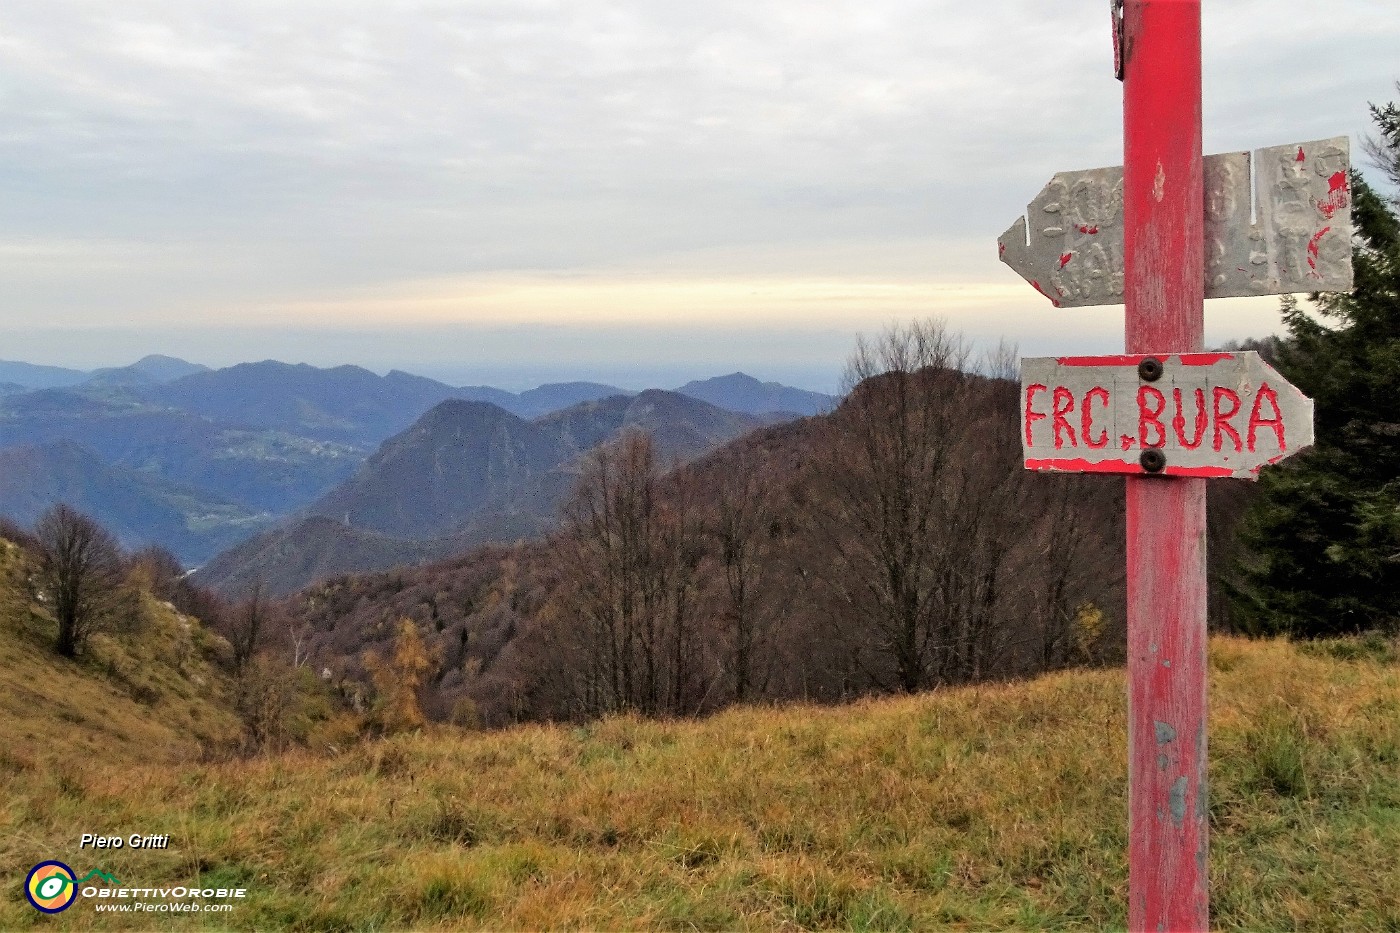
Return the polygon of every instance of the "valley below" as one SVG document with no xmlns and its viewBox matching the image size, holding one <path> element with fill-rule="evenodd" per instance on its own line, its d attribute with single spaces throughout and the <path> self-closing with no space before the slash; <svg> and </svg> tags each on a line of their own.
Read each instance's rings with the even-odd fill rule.
<svg viewBox="0 0 1400 933">
<path fill-rule="evenodd" d="M 282 594 L 331 574 L 380 569 L 452 555 L 475 545 L 530 537 L 550 527 L 582 454 L 627 428 L 654 431 L 669 438 L 662 453 L 680 459 L 690 458 L 757 426 L 824 410 L 835 403 L 830 397 L 737 374 L 689 383 L 674 392 L 634 392 L 599 383 L 567 381 L 516 394 L 486 386 L 456 387 L 394 370 L 383 377 L 352 365 L 323 369 L 264 360 L 216 370 L 170 357 L 149 356 L 130 366 L 86 372 L 0 361 L 0 516 L 28 525 L 54 503 L 66 502 L 107 524 L 128 548 L 162 547 L 190 569 L 212 563 L 202 577 L 210 585 L 235 595 L 256 582 Z M 459 482 L 469 505 L 455 504 L 443 515 L 434 508 L 449 482 Z M 281 560 L 289 540 L 303 556 L 295 572 Z"/>
</svg>

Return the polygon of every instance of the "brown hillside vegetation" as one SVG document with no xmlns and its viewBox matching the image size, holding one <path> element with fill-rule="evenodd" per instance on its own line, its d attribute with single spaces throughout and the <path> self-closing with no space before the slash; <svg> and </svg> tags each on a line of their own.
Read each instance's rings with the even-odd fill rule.
<svg viewBox="0 0 1400 933">
<path fill-rule="evenodd" d="M 691 716 L 749 700 L 844 700 L 860 695 L 1019 676 L 1120 657 L 1122 636 L 1122 483 L 1112 478 L 1032 475 L 1021 469 L 1015 383 L 971 372 L 965 345 L 937 324 L 892 331 L 856 353 L 850 396 L 833 413 L 759 430 L 673 472 L 644 435 L 628 434 L 586 461 L 557 533 L 545 540 L 486 550 L 425 567 L 330 580 L 299 592 L 286 606 L 290 619 L 309 630 L 312 662 L 342 678 L 366 680 L 357 658 L 386 646 L 400 617 L 415 620 L 443 661 L 422 699 L 431 716 L 497 725 L 528 720 L 581 720 L 618 710 Z"/>
<path fill-rule="evenodd" d="M 736 701 L 831 701 L 891 691 L 1028 676 L 1074 664 L 1114 662 L 1123 656 L 1123 482 L 1111 477 L 1031 474 L 1022 469 L 1015 382 L 972 372 L 964 344 L 935 322 L 890 331 L 853 357 L 850 395 L 831 413 L 754 431 L 676 470 L 646 434 L 628 433 L 584 459 L 555 535 L 511 546 L 483 548 L 430 565 L 326 580 L 285 601 L 287 624 L 299 631 L 312 665 L 350 694 L 366 689 L 365 651 L 385 653 L 401 619 L 413 619 L 439 662 L 419 693 L 431 719 L 492 726 L 528 721 L 581 721 L 614 711 L 672 715 L 705 715 Z M 1253 484 L 1231 481 L 1211 484 L 1212 625 L 1229 630 L 1218 595 L 1233 569 L 1234 531 Z M 286 567 L 300 559 L 289 552 L 277 560 Z"/>
<path fill-rule="evenodd" d="M 225 593 L 242 595 L 260 586 L 273 593 L 292 593 L 307 580 L 375 570 L 384 566 L 405 566 L 419 564 L 460 550 L 458 543 L 451 540 L 409 541 L 370 530 L 353 528 L 326 516 L 313 516 L 293 521 L 253 537 L 221 553 L 199 569 L 194 579 L 200 586 L 210 581 Z"/>
<path fill-rule="evenodd" d="M 139 616 L 114 629 L 92 635 L 81 659 L 59 657 L 54 648 L 57 625 L 28 592 L 32 566 L 17 545 L 0 537 L 0 779 L 37 770 L 60 782 L 68 779 L 71 769 L 95 761 L 117 769 L 136 763 L 196 759 L 212 748 L 231 746 L 237 740 L 239 724 L 229 708 L 230 682 L 212 659 L 228 648 L 198 621 L 145 594 L 140 597 Z"/>
<path fill-rule="evenodd" d="M 1078 669 L 1019 683 L 945 689 L 839 707 L 736 708 L 697 723 L 609 717 L 584 727 L 527 726 L 481 735 L 446 729 L 370 743 L 327 757 L 302 753 L 219 764 L 113 767 L 98 756 L 64 771 L 6 761 L 0 813 L 0 929 L 165 929 L 1085 929 L 1122 928 L 1126 893 L 1125 690 L 1122 671 Z M 1211 645 L 1211 839 L 1213 922 L 1219 929 L 1385 930 L 1400 923 L 1400 673 L 1393 644 L 1345 642 L 1307 646 L 1216 638 Z M 82 901 L 53 921 L 26 906 L 18 889 L 29 865 L 54 857 L 83 870 L 101 866 L 129 885 L 245 886 L 250 894 L 229 913 L 133 919 L 98 912 Z M 170 832 L 167 850 L 78 851 L 78 832 Z"/>
</svg>

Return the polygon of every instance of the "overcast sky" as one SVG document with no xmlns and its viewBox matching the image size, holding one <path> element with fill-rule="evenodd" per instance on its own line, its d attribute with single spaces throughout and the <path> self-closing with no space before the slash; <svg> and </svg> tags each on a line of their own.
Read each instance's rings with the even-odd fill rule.
<svg viewBox="0 0 1400 933">
<path fill-rule="evenodd" d="M 817 388 L 833 388 L 854 336 L 896 319 L 940 313 L 976 339 L 1011 338 L 1027 355 L 1121 347 L 1122 308 L 1056 311 L 996 260 L 995 240 L 1054 172 L 1121 162 L 1121 85 L 1113 79 L 1107 0 L 732 2 L 230 0 L 7 0 L 0 20 L 0 358 L 89 367 L 165 351 L 214 366 L 267 357 L 325 365 L 346 362 L 519 388 L 555 378 L 601 378 L 636 387 L 737 370 Z M 1366 104 L 1400 97 L 1400 3 L 1390 0 L 1205 0 L 1205 149 L 1219 152 L 1346 134 L 1356 143 L 1370 128 Z M 1211 301 L 1206 335 L 1216 341 L 1276 330 L 1276 299 Z"/>
</svg>

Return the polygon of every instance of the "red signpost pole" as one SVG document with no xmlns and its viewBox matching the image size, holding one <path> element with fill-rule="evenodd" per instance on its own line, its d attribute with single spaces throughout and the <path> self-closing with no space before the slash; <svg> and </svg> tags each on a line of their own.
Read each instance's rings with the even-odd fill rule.
<svg viewBox="0 0 1400 933">
<path fill-rule="evenodd" d="M 1206 733 L 1206 607 L 1205 480 L 1130 476 L 1127 480 L 1127 534 L 1130 820 L 1129 928 L 1134 931 L 1204 931 L 1208 927 Z M 1203 176 L 1201 106 L 1200 0 L 1125 0 L 1122 29 L 1125 160 L 1124 185 L 1126 349 L 1129 353 L 1176 353 L 1203 349 Z"/>
</svg>

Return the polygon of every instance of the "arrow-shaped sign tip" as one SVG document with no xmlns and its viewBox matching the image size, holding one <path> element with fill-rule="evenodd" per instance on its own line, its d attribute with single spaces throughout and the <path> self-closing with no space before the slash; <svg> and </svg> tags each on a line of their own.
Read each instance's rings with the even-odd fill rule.
<svg viewBox="0 0 1400 933">
<path fill-rule="evenodd" d="M 1024 216 L 1018 216 L 1014 222 L 998 239 L 999 258 L 1019 273 L 1026 254 L 1027 238 L 1026 234 L 1027 226 Z"/>
<path fill-rule="evenodd" d="M 1060 307 L 1060 300 L 1037 279 L 1029 254 L 1028 243 L 1027 222 L 1025 216 L 1019 216 L 1007 230 L 998 239 L 999 258 L 1039 292 L 1050 300 L 1056 307 Z"/>
</svg>

